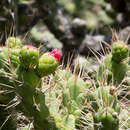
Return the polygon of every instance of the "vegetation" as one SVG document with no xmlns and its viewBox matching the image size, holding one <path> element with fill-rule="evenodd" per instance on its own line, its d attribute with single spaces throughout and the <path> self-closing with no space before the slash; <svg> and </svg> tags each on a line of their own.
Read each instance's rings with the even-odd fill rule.
<svg viewBox="0 0 130 130">
<path fill-rule="evenodd" d="M 129 42 L 129 21 L 130 15 L 128 7 L 129 3 L 127 0 L 117 0 L 113 1 L 105 0 L 51 0 L 1 0 L 0 3 L 0 59 L 0 130 L 29 130 L 33 129 L 38 130 L 124 130 L 130 128 L 130 122 L 129 101 L 130 97 L 129 93 L 130 87 L 130 62 L 129 58 L 130 54 Z M 120 33 L 116 33 L 117 28 Z M 109 26 L 114 29 L 110 30 Z M 117 13 L 123 13 L 121 15 Z"/>
<path fill-rule="evenodd" d="M 33 127 L 37 130 L 52 129 L 66 129 L 90 129 L 94 128 L 96 130 L 100 129 L 103 130 L 118 130 L 120 126 L 119 123 L 122 119 L 119 118 L 121 109 L 120 103 L 120 94 L 118 95 L 119 85 L 123 90 L 124 81 L 127 76 L 128 68 L 128 63 L 126 59 L 128 58 L 128 48 L 127 44 L 122 41 L 113 42 L 112 52 L 105 57 L 104 61 L 100 65 L 99 69 L 97 69 L 98 73 L 93 72 L 93 78 L 83 74 L 78 76 L 79 72 L 78 73 L 76 65 L 73 74 L 68 67 L 66 69 L 60 68 L 56 69 L 58 65 L 61 54 L 60 50 L 56 49 L 51 52 L 43 53 L 45 54 L 39 53 L 39 49 L 31 45 L 24 45 L 20 44 L 19 39 L 13 37 L 9 37 L 6 42 L 6 46 L 1 47 L 0 57 L 1 55 L 0 76 L 0 83 L 1 87 L 0 88 L 1 92 L 0 96 L 1 108 L 1 128 L 6 129 L 8 128 L 12 130 L 17 128 L 17 114 L 13 114 L 21 112 L 33 123 Z M 41 78 L 44 76 L 51 75 L 46 80 Z M 84 75 L 87 80 L 82 79 Z M 116 52 L 120 55 L 117 57 Z M 54 73 L 55 69 L 57 71 Z M 126 118 L 124 121 L 128 120 Z"/>
</svg>

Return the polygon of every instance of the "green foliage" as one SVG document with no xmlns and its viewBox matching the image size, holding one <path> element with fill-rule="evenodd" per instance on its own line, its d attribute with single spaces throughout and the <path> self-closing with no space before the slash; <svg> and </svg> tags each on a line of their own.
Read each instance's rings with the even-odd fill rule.
<svg viewBox="0 0 130 130">
<path fill-rule="evenodd" d="M 93 92 L 87 95 L 87 99 L 90 103 L 93 111 L 94 129 L 97 130 L 99 129 L 104 130 L 118 130 L 119 126 L 119 121 L 118 116 L 120 113 L 120 107 L 118 103 L 118 100 L 116 94 L 115 89 L 114 87 L 104 86 L 105 87 L 100 87 L 95 90 L 95 92 Z"/>
<path fill-rule="evenodd" d="M 118 114 L 111 108 L 107 108 L 107 110 L 99 109 L 97 113 L 95 113 L 93 119 L 94 117 L 94 124 L 95 122 L 94 129 L 95 130 L 99 130 L 97 129 L 104 130 L 118 130 L 119 128 L 119 123 Z"/>
</svg>

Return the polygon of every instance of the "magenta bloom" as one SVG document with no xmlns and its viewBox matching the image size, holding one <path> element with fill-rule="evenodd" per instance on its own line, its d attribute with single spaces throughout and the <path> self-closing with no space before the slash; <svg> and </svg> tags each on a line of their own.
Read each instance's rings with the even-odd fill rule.
<svg viewBox="0 0 130 130">
<path fill-rule="evenodd" d="M 56 48 L 57 49 L 52 50 L 49 54 L 52 56 L 59 62 L 61 56 L 61 52 L 60 49 Z"/>
</svg>

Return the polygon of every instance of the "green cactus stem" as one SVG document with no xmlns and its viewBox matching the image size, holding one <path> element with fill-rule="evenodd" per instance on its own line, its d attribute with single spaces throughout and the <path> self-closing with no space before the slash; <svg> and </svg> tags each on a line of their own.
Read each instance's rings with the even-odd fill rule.
<svg viewBox="0 0 130 130">
<path fill-rule="evenodd" d="M 113 81 L 113 84 L 118 85 L 116 84 L 120 84 L 122 80 L 123 80 L 126 75 L 126 73 L 128 69 L 128 63 L 124 61 L 125 62 L 119 63 L 118 63 L 112 60 L 112 56 L 111 54 L 107 56 L 106 57 L 103 62 L 102 64 L 101 62 L 97 75 L 97 79 L 102 82 L 105 80 L 106 80 L 108 84 L 111 84 Z"/>
<path fill-rule="evenodd" d="M 122 41 L 117 41 L 112 43 L 112 54 L 107 55 L 103 61 L 100 65 L 97 75 L 98 81 L 99 79 L 102 83 L 104 79 L 105 80 L 106 80 L 108 84 L 112 83 L 117 85 L 121 83 L 121 82 L 124 78 L 128 69 L 128 63 L 126 59 L 128 58 L 128 45 Z"/>
<path fill-rule="evenodd" d="M 31 69 L 37 66 L 38 64 L 39 54 L 38 49 L 31 45 L 27 45 L 23 46 L 23 47 L 20 51 L 19 57 L 20 63 L 23 67 L 27 69 Z"/>
<path fill-rule="evenodd" d="M 6 41 L 5 43 L 6 47 L 11 48 L 20 48 L 22 44 L 22 42 L 19 38 L 15 37 L 9 37 Z"/>
<path fill-rule="evenodd" d="M 48 63 L 52 64 L 48 66 L 47 70 L 45 66 L 44 70 L 43 67 L 41 72 L 40 70 L 40 77 L 37 73 L 37 70 L 36 70 L 38 66 L 37 67 L 38 52 L 36 48 L 32 46 L 29 45 L 22 48 L 19 55 L 20 60 L 20 64 L 18 68 L 17 69 L 16 77 L 15 77 L 18 82 L 15 82 L 15 91 L 21 98 L 21 102 L 17 109 L 23 112 L 27 117 L 31 118 L 33 117 L 34 122 L 33 124 L 35 129 L 37 130 L 41 130 L 52 129 L 56 130 L 55 122 L 51 116 L 48 108 L 45 103 L 45 94 L 41 91 L 42 87 L 41 77 L 46 74 L 45 73 L 45 72 L 48 74 L 53 73 L 56 68 L 58 66 L 58 62 L 53 56 L 48 53 L 46 57 L 46 53 L 42 55 L 41 59 L 39 59 L 39 63 L 43 62 L 42 60 L 44 60 L 44 63 Z M 53 54 L 55 55 L 57 59 L 57 55 Z M 28 61 L 28 63 L 24 62 L 27 61 Z M 45 60 L 44 58 L 45 55 Z M 31 70 L 30 68 L 31 65 Z M 55 64 L 56 62 L 56 66 Z"/>
<path fill-rule="evenodd" d="M 72 114 L 77 117 L 79 116 L 82 108 L 82 105 L 84 100 L 84 96 L 85 96 L 83 92 L 85 89 L 87 87 L 85 82 L 81 79 L 77 77 L 73 76 L 69 78 L 65 86 L 63 87 L 65 87 L 63 93 L 63 103 L 65 107 L 67 107 L 69 113 Z"/>
<path fill-rule="evenodd" d="M 48 53 L 43 54 L 40 58 L 39 61 L 39 63 L 37 68 L 37 72 L 40 77 L 46 76 L 54 72 L 56 69 L 58 65 L 58 61 L 52 56 Z"/>
<path fill-rule="evenodd" d="M 18 77 L 15 78 L 19 81 L 20 81 L 19 83 L 15 83 L 15 90 L 17 94 L 21 97 L 21 102 L 19 106 L 17 106 L 17 109 L 23 112 L 26 116 L 30 118 L 33 117 L 34 122 L 33 124 L 35 129 L 38 130 L 50 129 L 54 127 L 55 129 L 55 123 L 50 121 L 51 116 L 50 115 L 49 110 L 45 103 L 45 96 L 43 92 L 42 94 L 41 87 L 42 89 L 41 78 L 36 74 L 35 70 L 28 70 L 21 66 L 19 66 L 17 73 Z"/>
<path fill-rule="evenodd" d="M 90 100 L 91 104 L 91 105 L 94 110 L 95 111 L 96 111 L 100 108 L 102 107 L 103 108 L 112 107 L 112 109 L 114 109 L 119 115 L 120 111 L 120 106 L 119 106 L 117 97 L 115 93 L 113 92 L 112 94 L 112 89 L 113 85 L 112 87 L 108 86 L 103 86 L 105 87 L 101 87 L 97 88 L 97 89 L 96 91 L 89 94 L 88 94 L 87 98 L 89 102 Z M 116 89 L 115 86 L 114 88 Z"/>
<path fill-rule="evenodd" d="M 107 108 L 107 110 L 99 109 L 98 112 L 93 115 L 94 123 L 95 123 L 94 126 L 94 130 L 119 130 L 119 121 L 118 114 L 114 111 L 115 110 L 111 108 Z"/>
<path fill-rule="evenodd" d="M 120 63 L 120 62 L 128 57 L 128 48 L 127 44 L 122 41 L 115 41 L 117 42 L 113 42 L 112 45 L 112 60 L 116 62 L 116 63 Z"/>
</svg>

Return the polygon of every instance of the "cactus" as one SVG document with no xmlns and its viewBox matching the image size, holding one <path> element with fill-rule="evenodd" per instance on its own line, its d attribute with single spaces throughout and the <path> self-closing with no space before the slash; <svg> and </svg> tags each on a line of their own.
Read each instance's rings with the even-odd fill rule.
<svg viewBox="0 0 130 130">
<path fill-rule="evenodd" d="M 3 52 L 0 51 L 0 69 L 4 67 L 4 62 L 3 64 L 4 59 L 4 55 Z"/>
<path fill-rule="evenodd" d="M 40 89 L 42 88 L 41 77 L 45 75 L 47 75 L 55 71 L 55 70 L 58 65 L 58 63 L 57 59 L 56 59 L 48 53 L 43 54 L 39 60 L 39 65 L 41 62 L 41 58 L 42 60 L 44 59 L 44 63 L 48 63 L 50 64 L 46 64 L 46 67 L 39 71 L 40 73 L 40 78 L 37 72 L 37 70 L 39 66 L 38 64 L 37 66 L 38 52 L 34 47 L 30 46 L 26 46 L 21 49 L 19 57 L 20 59 L 20 66 L 19 66 L 17 71 L 17 75 L 16 79 L 22 83 L 16 83 L 15 87 L 16 91 L 22 99 L 21 105 L 24 106 L 23 113 L 28 117 L 33 117 L 34 119 L 34 128 L 38 130 L 48 129 L 55 128 L 56 130 L 56 127 L 54 123 L 54 121 L 49 120 L 51 116 L 48 108 L 45 103 L 45 96 Z M 24 62 L 28 60 L 28 63 Z M 22 109 L 18 107 L 20 110 Z M 27 56 L 25 55 L 26 53 L 27 55 Z M 45 57 L 45 60 L 44 58 L 42 57 Z M 56 63 L 56 65 L 53 64 Z M 31 65 L 31 69 L 30 67 Z M 46 68 L 47 67 L 47 70 Z M 30 69 L 27 69 L 28 68 Z"/>
<path fill-rule="evenodd" d="M 116 62 L 117 63 L 119 63 L 123 60 L 128 57 L 128 46 L 126 45 L 127 44 L 122 41 L 115 41 L 117 42 L 113 42 L 112 45 L 112 60 Z"/>
<path fill-rule="evenodd" d="M 55 75 L 54 80 L 59 83 L 60 78 L 62 80 L 63 80 L 67 81 L 72 75 L 72 73 L 64 69 L 63 70 L 59 69 L 59 71 L 58 69 Z"/>
<path fill-rule="evenodd" d="M 0 87 L 0 91 L 2 91 L 2 93 L 0 93 L 0 98 L 1 96 L 0 101 L 1 103 L 8 104 L 14 97 L 14 93 L 10 93 L 8 92 L 12 91 L 13 87 L 13 81 L 12 79 L 13 75 L 13 71 L 16 71 L 12 69 L 11 66 L 12 65 L 18 61 L 14 60 L 14 58 L 11 59 L 10 57 L 13 55 L 11 53 L 9 57 L 8 54 L 9 56 L 8 52 L 9 53 L 8 51 L 12 51 L 5 47 L 2 47 L 0 54 L 0 83 L 1 83 Z M 17 53 L 16 51 L 15 53 Z M 6 92 L 7 90 L 7 94 Z"/>
<path fill-rule="evenodd" d="M 11 78 L 9 77 L 7 72 L 2 68 L 1 70 L 0 68 L 0 128 L 3 130 L 11 129 L 12 130 L 16 130 L 16 118 L 14 114 L 11 114 L 14 112 L 11 112 L 15 109 L 9 108 L 7 110 L 8 105 L 12 105 L 9 103 L 13 101 L 12 100 L 15 98 L 15 94 L 13 90 L 13 85 L 12 87 L 13 82 Z"/>
<path fill-rule="evenodd" d="M 47 63 L 49 60 L 48 70 L 44 70 L 43 69 L 41 73 L 40 71 L 40 78 L 37 72 L 38 63 L 40 63 L 39 54 L 38 50 L 34 47 L 31 45 L 25 45 L 21 49 L 14 46 L 11 48 L 4 47 L 1 49 L 0 56 L 0 60 L 5 62 L 0 62 L 0 71 L 1 69 L 0 76 L 0 83 L 4 85 L 5 83 L 5 87 L 0 86 L 0 91 L 1 89 L 4 93 L 7 89 L 9 92 L 10 88 L 6 87 L 9 85 L 11 86 L 14 93 L 10 94 L 1 93 L 0 96 L 0 102 L 4 104 L 5 105 L 9 103 L 15 96 L 15 92 L 20 97 L 21 101 L 19 105 L 16 108 L 17 111 L 22 111 L 26 116 L 30 118 L 33 117 L 34 122 L 33 124 L 35 129 L 39 130 L 48 129 L 56 129 L 55 122 L 53 121 L 48 108 L 45 103 L 45 96 L 43 92 L 41 91 L 42 87 L 42 83 L 41 80 L 42 76 L 47 75 L 55 71 L 56 67 L 58 66 L 59 58 L 60 60 L 60 55 L 57 55 L 57 51 L 60 54 L 57 49 L 48 54 L 50 57 L 48 59 L 46 58 Z M 6 65 L 7 63 L 7 67 L 10 70 L 6 70 Z M 7 114 L 4 115 L 6 116 L 2 118 L 6 119 Z M 52 63 L 56 63 L 56 66 Z M 53 64 L 54 65 L 55 69 L 53 68 Z M 13 68 L 10 66 L 14 66 Z M 44 71 L 44 75 L 42 73 Z M 4 122 L 3 120 L 0 121 Z M 13 75 L 12 76 L 12 77 L 9 76 Z M 54 61 L 52 62 L 49 61 Z"/>
<path fill-rule="evenodd" d="M 10 104 L 15 97 L 15 92 L 13 90 L 13 78 L 12 80 L 13 74 L 11 73 L 12 69 L 11 70 L 10 65 L 7 61 L 8 57 L 7 59 L 8 50 L 7 52 L 8 49 L 6 48 L 2 48 L 1 52 L 0 53 L 0 106 L 1 104 L 0 109 L 0 126 L 2 130 L 8 130 L 6 129 L 16 130 L 16 118 L 12 113 L 12 108 L 7 109 L 6 107 Z"/>
<path fill-rule="evenodd" d="M 86 87 L 86 86 L 85 82 L 81 79 L 77 77 L 73 76 L 71 77 L 70 77 L 66 85 L 66 87 L 63 93 L 63 103 L 65 107 L 67 107 L 70 114 L 75 114 L 73 115 L 78 116 L 79 114 L 79 110 L 81 110 L 81 106 L 82 106 L 81 104 L 83 103 L 83 99 L 84 95 L 83 91 Z"/>
<path fill-rule="evenodd" d="M 38 48 L 33 47 L 35 46 L 30 45 L 27 45 L 23 46 L 23 47 L 20 51 L 19 57 L 20 63 L 24 68 L 28 69 L 32 69 L 32 68 L 37 66 L 38 64 L 39 57 L 39 53 L 37 49 Z"/>
<path fill-rule="evenodd" d="M 111 108 L 107 108 L 107 110 L 99 109 L 98 112 L 93 115 L 95 125 L 94 123 L 94 130 L 100 130 L 98 129 L 103 130 L 118 130 L 119 128 L 119 121 L 118 114 Z"/>
<path fill-rule="evenodd" d="M 105 87 L 101 87 L 97 88 L 97 89 L 96 91 L 89 94 L 88 94 L 87 98 L 89 102 L 90 100 L 91 104 L 91 105 L 94 110 L 95 111 L 96 111 L 100 108 L 102 107 L 103 108 L 112 107 L 112 109 L 113 109 L 118 113 L 120 113 L 120 106 L 119 106 L 117 97 L 115 93 L 116 93 L 115 90 L 116 92 L 116 88 L 113 86 L 109 87 L 111 86 L 103 86 Z"/>
<path fill-rule="evenodd" d="M 88 97 L 88 101 L 90 101 L 93 112 L 94 128 L 96 130 L 100 129 L 101 130 L 118 130 L 119 126 L 119 121 L 118 116 L 120 113 L 120 107 L 118 103 L 118 100 L 116 94 L 116 88 L 113 86 L 109 87 L 111 86 L 107 86 L 103 87 L 100 87 L 95 90 L 97 91 L 90 93 L 92 94 L 87 95 Z"/>
<path fill-rule="evenodd" d="M 55 120 L 56 124 L 56 125 L 59 129 L 63 129 L 68 130 L 75 129 L 81 114 L 83 107 L 84 99 L 85 95 L 84 91 L 87 87 L 86 83 L 80 78 L 74 75 L 67 70 L 62 70 L 58 69 L 54 77 L 54 86 L 56 85 L 57 90 L 52 92 L 48 95 L 50 95 L 50 99 L 48 99 L 51 104 L 50 106 L 51 112 Z M 58 96 L 62 97 L 61 102 L 61 104 L 58 103 L 58 99 L 57 98 Z"/>
<path fill-rule="evenodd" d="M 59 129 L 63 129 L 68 130 L 75 129 L 79 123 L 79 121 L 81 117 L 82 114 L 81 114 L 84 107 L 85 95 L 85 90 L 88 89 L 88 84 L 82 80 L 82 79 L 75 75 L 71 73 L 68 69 L 63 69 L 63 70 L 58 69 L 55 74 L 54 77 L 54 87 L 55 85 L 56 89 L 57 90 L 50 93 L 49 92 L 50 98 L 48 99 L 51 105 L 50 106 L 51 112 L 55 120 L 56 124 L 56 125 Z M 60 99 L 61 105 L 59 102 L 58 97 L 61 97 L 61 101 Z M 71 118 L 71 122 L 70 120 Z"/>
<path fill-rule="evenodd" d="M 22 43 L 20 39 L 16 37 L 10 37 L 6 40 L 5 44 L 7 47 L 12 48 L 19 48 L 20 47 Z"/>
<path fill-rule="evenodd" d="M 16 68 L 18 67 L 19 63 L 19 57 L 20 49 L 11 49 L 10 54 L 10 58 L 9 56 L 11 64 Z"/>
<path fill-rule="evenodd" d="M 127 46 L 123 43 L 118 41 L 118 43 L 113 43 L 112 53 L 107 56 L 101 64 L 98 71 L 97 78 L 101 81 L 98 85 L 98 88 L 95 87 L 94 91 L 91 91 L 93 82 L 89 83 L 91 80 L 83 81 L 91 78 L 87 77 L 83 80 L 66 69 L 57 69 L 58 65 L 59 65 L 61 53 L 59 49 L 54 49 L 53 51 L 45 53 L 40 56 L 38 49 L 31 45 L 26 45 L 21 48 L 20 49 L 21 45 L 19 44 L 10 47 L 7 43 L 5 47 L 0 47 L 0 104 L 7 106 L 19 101 L 19 104 L 10 109 L 6 110 L 6 107 L 0 107 L 0 111 L 4 111 L 0 115 L 0 124 L 1 126 L 7 116 L 14 112 L 13 109 L 17 112 L 21 112 L 33 123 L 34 129 L 39 130 L 51 130 L 51 129 L 55 130 L 62 129 L 66 130 L 79 129 L 85 129 L 94 127 L 95 130 L 119 130 L 119 122 L 120 106 L 118 103 L 118 98 L 116 94 L 116 85 L 120 83 L 124 78 L 126 74 L 128 62 L 124 62 L 127 57 Z M 43 78 L 43 76 L 47 76 L 52 73 L 49 84 L 54 91 L 44 91 L 47 84 L 42 82 L 42 78 L 44 79 L 43 81 L 47 78 L 48 82 L 48 77 Z M 14 120 L 10 118 L 6 124 L 2 129 L 16 129 L 16 124 L 13 125 Z M 94 71 L 93 75 L 94 79 L 90 76 L 97 84 L 96 77 L 96 73 Z M 102 80 L 105 78 L 107 79 L 107 85 L 106 81 Z"/>
<path fill-rule="evenodd" d="M 9 37 L 6 41 L 6 46 L 0 48 L 0 58 L 1 62 L 5 62 L 0 64 L 3 65 L 1 64 L 5 65 L 6 60 L 9 64 L 10 62 L 10 65 L 14 66 L 14 68 L 18 68 L 17 67 L 19 64 L 19 55 L 21 44 L 21 40 L 18 38 L 13 37 Z"/>
<path fill-rule="evenodd" d="M 70 77 L 64 87 L 63 90 L 62 99 L 63 97 L 62 101 L 64 106 L 67 110 L 68 114 L 70 114 L 74 116 L 75 120 L 75 124 L 74 125 L 76 129 L 82 122 L 82 118 L 84 118 L 82 114 L 83 110 L 84 112 L 84 107 L 86 92 L 88 88 L 88 84 L 85 83 L 87 82 L 85 82 L 80 78 L 73 75 L 73 76 Z"/>
<path fill-rule="evenodd" d="M 58 65 L 59 60 L 61 53 L 58 49 L 53 50 L 51 53 L 46 53 L 41 56 L 39 60 L 39 63 L 37 69 L 37 74 L 41 77 L 46 76 L 54 72 L 56 69 Z"/>
<path fill-rule="evenodd" d="M 6 107 L 2 106 L 1 108 L 0 106 L 0 128 L 3 130 L 16 130 L 16 117 L 12 115 L 10 115 L 10 110 L 5 110 Z"/>
<path fill-rule="evenodd" d="M 124 60 L 128 58 L 128 46 L 126 44 L 121 41 L 117 41 L 112 44 L 113 45 L 112 48 L 112 54 L 107 55 L 103 62 L 102 64 L 101 62 L 97 75 L 97 77 L 99 81 L 106 80 L 108 84 L 112 83 L 112 79 L 113 80 L 113 84 L 117 84 L 116 85 L 120 84 L 122 80 L 123 80 L 126 74 L 126 72 L 128 69 L 128 63 L 125 61 Z"/>
</svg>

